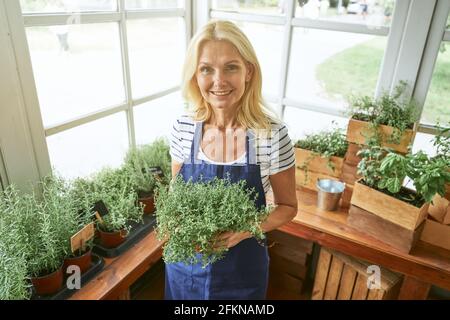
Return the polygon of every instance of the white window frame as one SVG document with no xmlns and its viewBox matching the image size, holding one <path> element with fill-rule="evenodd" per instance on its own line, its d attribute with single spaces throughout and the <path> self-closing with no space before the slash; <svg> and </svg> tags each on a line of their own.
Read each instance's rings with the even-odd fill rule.
<svg viewBox="0 0 450 320">
<path fill-rule="evenodd" d="M 425 73 L 421 76 L 418 70 L 429 64 L 434 65 L 435 59 L 431 53 L 435 50 L 435 46 L 430 46 L 427 42 L 428 35 L 436 32 L 442 25 L 435 13 L 449 5 L 449 0 L 397 0 L 394 9 L 392 22 L 390 27 L 371 28 L 363 24 L 336 22 L 318 19 L 314 20 L 295 17 L 296 0 L 286 0 L 288 5 L 284 16 L 272 15 L 265 15 L 225 11 L 211 9 L 211 0 L 208 0 L 209 18 L 261 23 L 284 26 L 285 30 L 282 52 L 282 62 L 280 94 L 276 97 L 264 97 L 270 102 L 276 104 L 279 115 L 283 117 L 286 106 L 317 112 L 339 117 L 344 117 L 341 111 L 332 103 L 326 104 L 305 100 L 296 100 L 286 97 L 287 72 L 289 68 L 290 52 L 293 28 L 297 27 L 366 34 L 371 34 L 388 37 L 388 41 L 383 58 L 375 92 L 375 96 L 380 96 L 384 91 L 392 92 L 396 84 L 401 80 L 407 81 L 413 89 L 409 96 L 415 97 L 422 111 L 424 100 L 418 98 L 424 95 L 422 90 L 428 90 L 430 78 L 426 77 Z M 436 133 L 435 127 L 417 124 L 418 132 Z M 443 36 L 443 40 L 450 40 L 450 30 L 446 30 Z"/>
<path fill-rule="evenodd" d="M 120 112 L 126 112 L 127 118 L 128 138 L 130 147 L 136 145 L 135 129 L 133 113 L 134 107 L 165 96 L 180 90 L 180 85 L 146 96 L 132 99 L 130 68 L 128 53 L 128 42 L 126 28 L 126 21 L 133 19 L 169 17 L 184 17 L 186 35 L 185 39 L 186 48 L 188 42 L 192 36 L 192 12 L 193 0 L 184 0 L 184 9 L 125 10 L 125 0 L 117 0 L 118 7 L 116 12 L 83 12 L 76 15 L 77 22 L 84 24 L 108 22 L 118 22 L 119 29 L 123 75 L 126 97 L 126 103 L 108 107 L 92 113 L 84 115 L 44 128 L 32 69 L 30 53 L 26 36 L 25 28 L 35 26 L 45 26 L 66 24 L 68 20 L 72 15 L 63 13 L 59 14 L 22 14 L 19 1 L 0 0 L 1 12 L 5 17 L 0 20 L 9 22 L 7 34 L 11 34 L 11 49 L 14 53 L 15 60 L 6 62 L 9 68 L 18 69 L 17 76 L 20 80 L 21 96 L 24 101 L 24 111 L 21 115 L 25 124 L 25 132 L 30 131 L 30 141 L 19 142 L 11 136 L 5 135 L 0 136 L 6 141 L 14 141 L 19 144 L 20 152 L 15 152 L 10 148 L 3 148 L 3 156 L 6 163 L 14 163 L 14 167 L 18 167 L 13 159 L 17 160 L 26 158 L 28 170 L 22 170 L 24 175 L 30 180 L 35 181 L 51 173 L 51 167 L 46 138 L 65 131 Z M 15 175 L 10 173 L 10 166 L 5 165 L 6 169 L 2 171 L 2 166 L 0 162 L 0 173 L 4 183 L 14 182 L 24 186 L 24 181 Z M 0 117 L 0 125 L 7 121 L 7 117 Z M 24 157 L 26 150 L 32 150 L 32 155 Z M 12 107 L 7 109 L 20 110 Z"/>
</svg>

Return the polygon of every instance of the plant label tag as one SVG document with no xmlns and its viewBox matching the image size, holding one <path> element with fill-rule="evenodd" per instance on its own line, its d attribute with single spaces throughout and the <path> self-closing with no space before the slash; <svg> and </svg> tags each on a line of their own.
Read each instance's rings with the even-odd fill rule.
<svg viewBox="0 0 450 320">
<path fill-rule="evenodd" d="M 151 167 L 149 168 L 149 172 L 151 172 L 154 176 L 156 180 L 160 181 L 164 178 L 164 174 L 161 168 L 162 167 L 156 166 L 155 167 Z"/>
<path fill-rule="evenodd" d="M 104 222 L 101 216 L 98 212 L 97 210 L 95 213 L 96 220 L 97 219 L 101 225 L 102 224 L 104 223 Z"/>
<path fill-rule="evenodd" d="M 84 249 L 85 243 L 94 237 L 94 222 L 91 222 L 78 232 L 74 235 L 71 238 L 71 247 L 72 253 L 81 248 Z"/>
<path fill-rule="evenodd" d="M 97 201 L 94 205 L 93 211 L 96 212 L 102 217 L 108 214 L 109 213 L 107 208 L 103 201 L 101 200 L 99 201 Z"/>
</svg>

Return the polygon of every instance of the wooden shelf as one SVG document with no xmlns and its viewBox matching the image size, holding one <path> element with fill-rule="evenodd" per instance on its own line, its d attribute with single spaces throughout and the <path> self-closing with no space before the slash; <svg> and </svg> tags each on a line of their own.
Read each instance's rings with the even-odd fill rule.
<svg viewBox="0 0 450 320">
<path fill-rule="evenodd" d="M 74 294 L 71 298 L 73 300 L 92 300 L 129 298 L 129 287 L 162 257 L 162 242 L 157 240 L 155 232 L 152 232 L 123 254 L 115 258 L 106 258 L 104 268 L 96 277 Z"/>
</svg>

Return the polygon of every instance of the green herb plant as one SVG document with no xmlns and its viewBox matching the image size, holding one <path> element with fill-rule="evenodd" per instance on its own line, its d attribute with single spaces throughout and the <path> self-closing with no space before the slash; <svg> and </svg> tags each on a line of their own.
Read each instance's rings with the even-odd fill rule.
<svg viewBox="0 0 450 320">
<path fill-rule="evenodd" d="M 364 183 L 370 187 L 383 192 L 389 195 L 412 204 L 418 207 L 422 206 L 426 202 L 431 202 L 433 197 L 437 193 L 443 196 L 445 193 L 445 184 L 450 182 L 450 174 L 447 170 L 449 164 L 438 158 L 431 158 L 422 151 L 403 155 L 392 152 L 388 149 L 377 146 L 372 146 L 362 150 L 358 154 L 362 158 L 358 166 L 358 172 L 362 177 Z M 402 186 L 406 178 L 413 182 L 416 192 L 412 192 Z"/>
<path fill-rule="evenodd" d="M 335 127 L 330 130 L 322 131 L 315 134 L 309 134 L 303 139 L 296 141 L 295 147 L 311 151 L 313 153 L 302 163 L 297 167 L 305 172 L 305 184 L 308 177 L 308 167 L 311 161 L 316 157 L 321 157 L 327 159 L 327 167 L 334 171 L 335 167 L 331 160 L 331 157 L 344 157 L 348 148 L 348 144 L 345 138 L 345 135 L 342 129 Z M 337 124 L 333 120 L 333 125 Z"/>
<path fill-rule="evenodd" d="M 171 159 L 169 150 L 169 146 L 166 140 L 162 138 L 156 140 L 151 144 L 139 146 L 139 147 L 130 149 L 125 157 L 124 166 L 125 169 L 129 174 L 132 186 L 132 189 L 139 193 L 148 194 L 152 193 L 156 186 L 157 180 L 154 175 L 149 169 L 153 167 L 160 167 L 164 175 L 164 182 L 168 184 L 168 180 L 171 176 Z"/>
<path fill-rule="evenodd" d="M 13 186 L 9 186 L 2 192 L 0 192 L 0 300 L 20 300 L 29 299 L 31 295 L 30 285 L 28 279 L 27 259 L 29 254 L 28 251 L 28 238 L 24 228 L 24 221 L 28 218 L 23 215 L 21 208 L 23 204 L 20 197 L 17 189 Z"/>
<path fill-rule="evenodd" d="M 227 180 L 221 180 L 216 178 L 209 182 L 195 183 L 183 181 L 181 177 L 177 177 L 171 184 L 170 189 L 163 187 L 157 188 L 158 192 L 156 200 L 156 211 L 158 238 L 167 241 L 164 247 L 163 258 L 168 263 L 178 262 L 191 263 L 201 262 L 204 267 L 209 264 L 221 259 L 227 250 L 214 248 L 214 240 L 220 233 L 228 231 L 240 232 L 249 231 L 258 239 L 265 239 L 259 224 L 266 219 L 269 213 L 269 207 L 261 210 L 256 208 L 254 202 L 255 196 L 253 190 L 245 190 L 245 182 L 231 183 Z M 201 253 L 201 258 L 196 254 Z"/>
<path fill-rule="evenodd" d="M 383 138 L 389 143 L 394 144 L 399 144 L 402 136 L 406 129 L 412 129 L 414 124 L 418 119 L 417 105 L 414 100 L 403 101 L 402 97 L 406 91 L 408 84 L 404 81 L 400 81 L 397 87 L 396 86 L 392 95 L 386 92 L 382 94 L 380 98 L 376 99 L 368 96 L 354 96 L 350 97 L 350 103 L 347 112 L 350 117 L 357 120 L 369 122 L 368 132 L 364 134 L 367 142 L 371 140 L 380 145 Z M 393 127 L 393 132 L 389 137 L 383 137 L 379 128 L 380 124 Z"/>
</svg>

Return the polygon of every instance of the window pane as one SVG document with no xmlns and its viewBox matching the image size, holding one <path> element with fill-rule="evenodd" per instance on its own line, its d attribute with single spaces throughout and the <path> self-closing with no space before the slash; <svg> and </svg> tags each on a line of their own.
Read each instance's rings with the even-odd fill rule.
<svg viewBox="0 0 450 320">
<path fill-rule="evenodd" d="M 179 85 L 181 80 L 182 66 L 184 57 L 186 40 L 185 35 L 185 25 L 183 18 L 154 18 L 152 19 L 146 19 L 132 20 L 127 22 L 129 53 L 132 83 L 132 90 L 134 98 L 145 96 Z"/>
<path fill-rule="evenodd" d="M 288 0 L 247 0 L 243 1 L 237 0 L 212 0 L 212 7 L 214 10 L 235 11 L 239 12 L 260 14 L 279 15 L 284 14 L 285 9 L 283 4 Z"/>
<path fill-rule="evenodd" d="M 117 11 L 117 0 L 20 0 L 21 7 L 23 13 L 52 13 L 75 12 L 105 11 Z"/>
<path fill-rule="evenodd" d="M 89 24 L 62 26 L 40 27 L 33 27 L 27 28 L 27 34 L 43 120 L 45 126 L 63 121 L 113 105 L 123 103 L 125 99 L 125 94 L 123 82 L 120 43 L 117 23 L 105 23 L 103 24 Z"/>
<path fill-rule="evenodd" d="M 304 100 L 323 105 L 333 103 L 337 108 L 344 106 L 350 94 L 356 94 L 373 95 L 375 90 L 380 67 L 387 41 L 386 37 L 322 30 L 298 28 L 294 30 L 287 85 L 287 97 L 300 101 Z"/>
<path fill-rule="evenodd" d="M 158 9 L 179 8 L 183 8 L 184 6 L 184 0 L 126 0 L 125 3 L 127 9 Z"/>
<path fill-rule="evenodd" d="M 117 167 L 121 165 L 124 156 L 129 147 L 128 138 L 126 117 L 125 113 L 119 113 L 54 135 L 47 138 L 47 142 L 52 166 L 66 178 L 74 178 L 80 176 L 86 176 L 99 170 L 105 166 Z"/>
<path fill-rule="evenodd" d="M 334 21 L 349 23 L 366 24 L 375 28 L 382 26 L 390 26 L 395 3 L 395 0 L 341 0 L 300 0 L 295 2 L 297 2 L 296 17 Z"/>
<path fill-rule="evenodd" d="M 286 107 L 283 119 L 288 128 L 289 134 L 293 141 L 303 138 L 308 134 L 316 133 L 320 131 L 332 128 L 332 121 L 336 122 L 337 127 L 345 129 L 348 124 L 348 118 L 339 117 L 301 109 L 293 107 Z"/>
<path fill-rule="evenodd" d="M 184 113 L 184 104 L 179 91 L 159 99 L 145 103 L 134 108 L 135 129 L 136 135 L 136 144 L 145 144 L 153 142 L 157 137 L 165 137 L 169 138 L 174 121 L 181 115 Z"/>
<path fill-rule="evenodd" d="M 450 42 L 442 42 L 441 49 L 436 62 L 434 71 L 424 107 L 421 120 L 422 123 L 433 124 L 439 119 L 440 124 L 444 124 L 450 121 L 450 46 Z"/>
<path fill-rule="evenodd" d="M 278 97 L 281 65 L 281 59 L 283 40 L 283 27 L 279 26 L 268 25 L 257 23 L 251 23 L 236 21 L 233 22 L 244 32 L 251 42 L 254 48 L 262 69 L 263 83 L 263 94 L 272 97 Z"/>
<path fill-rule="evenodd" d="M 434 138 L 435 136 L 431 134 L 428 134 L 417 132 L 413 143 L 413 147 L 412 152 L 414 153 L 420 150 L 424 151 L 426 153 L 430 156 L 435 156 L 436 154 L 436 149 L 433 145 Z"/>
</svg>

